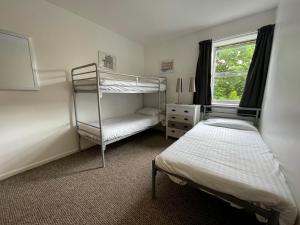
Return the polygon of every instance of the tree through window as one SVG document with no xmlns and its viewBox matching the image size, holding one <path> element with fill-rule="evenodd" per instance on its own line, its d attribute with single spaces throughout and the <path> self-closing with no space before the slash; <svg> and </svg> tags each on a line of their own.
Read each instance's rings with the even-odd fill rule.
<svg viewBox="0 0 300 225">
<path fill-rule="evenodd" d="M 212 84 L 213 88 L 213 102 L 230 103 L 235 104 L 239 103 L 242 96 L 249 67 L 251 62 L 255 47 L 255 40 L 252 39 L 248 41 L 238 42 L 220 46 L 215 46 L 214 51 L 214 63 L 213 80 Z"/>
</svg>

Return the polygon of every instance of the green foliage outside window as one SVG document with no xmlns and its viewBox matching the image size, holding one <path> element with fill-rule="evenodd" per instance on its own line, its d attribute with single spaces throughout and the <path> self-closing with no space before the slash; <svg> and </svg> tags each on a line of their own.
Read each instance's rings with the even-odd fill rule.
<svg viewBox="0 0 300 225">
<path fill-rule="evenodd" d="M 247 43 L 243 43 L 236 45 L 232 45 L 216 48 L 216 67 L 214 79 L 214 91 L 213 96 L 214 100 L 220 100 L 239 101 L 242 95 L 249 67 L 251 62 L 255 47 L 255 42 L 249 42 Z"/>
</svg>

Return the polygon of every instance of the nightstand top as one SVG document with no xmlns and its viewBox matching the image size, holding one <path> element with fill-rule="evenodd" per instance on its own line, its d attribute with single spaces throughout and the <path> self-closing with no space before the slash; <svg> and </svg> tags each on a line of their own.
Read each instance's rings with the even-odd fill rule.
<svg viewBox="0 0 300 225">
<path fill-rule="evenodd" d="M 179 106 L 186 107 L 197 107 L 201 105 L 191 104 L 182 104 L 172 103 L 168 103 L 167 106 L 175 106 L 173 107 L 177 106 L 181 107 Z"/>
</svg>

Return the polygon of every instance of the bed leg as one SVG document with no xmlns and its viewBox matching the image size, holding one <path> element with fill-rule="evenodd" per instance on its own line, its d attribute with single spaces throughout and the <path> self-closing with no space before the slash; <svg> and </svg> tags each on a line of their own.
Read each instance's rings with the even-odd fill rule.
<svg viewBox="0 0 300 225">
<path fill-rule="evenodd" d="M 106 148 L 106 145 L 102 144 L 104 145 L 101 145 L 101 151 L 102 165 L 101 167 L 104 168 L 105 166 L 105 159 L 104 152 Z"/>
<path fill-rule="evenodd" d="M 279 212 L 278 212 L 274 210 L 272 210 L 271 213 L 271 215 L 269 219 L 268 220 L 267 225 L 279 225 L 279 214 L 280 216 Z"/>
<path fill-rule="evenodd" d="M 157 170 L 155 164 L 155 160 L 153 160 L 152 163 L 152 199 L 155 199 L 156 197 L 156 178 Z"/>
<path fill-rule="evenodd" d="M 78 147 L 79 151 L 82 151 L 81 144 L 81 135 L 78 133 L 77 132 L 78 136 Z"/>
</svg>

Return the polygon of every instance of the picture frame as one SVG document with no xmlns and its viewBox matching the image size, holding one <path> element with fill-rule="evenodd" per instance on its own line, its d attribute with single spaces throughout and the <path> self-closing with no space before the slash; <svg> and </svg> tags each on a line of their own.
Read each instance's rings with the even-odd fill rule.
<svg viewBox="0 0 300 225">
<path fill-rule="evenodd" d="M 173 73 L 174 71 L 174 60 L 172 59 L 168 59 L 170 60 L 162 60 L 160 63 L 160 73 L 164 74 L 169 73 Z"/>
<path fill-rule="evenodd" d="M 113 55 L 100 50 L 98 52 L 98 65 L 99 67 L 104 69 L 107 70 L 115 71 L 116 69 L 116 56 Z"/>
</svg>

